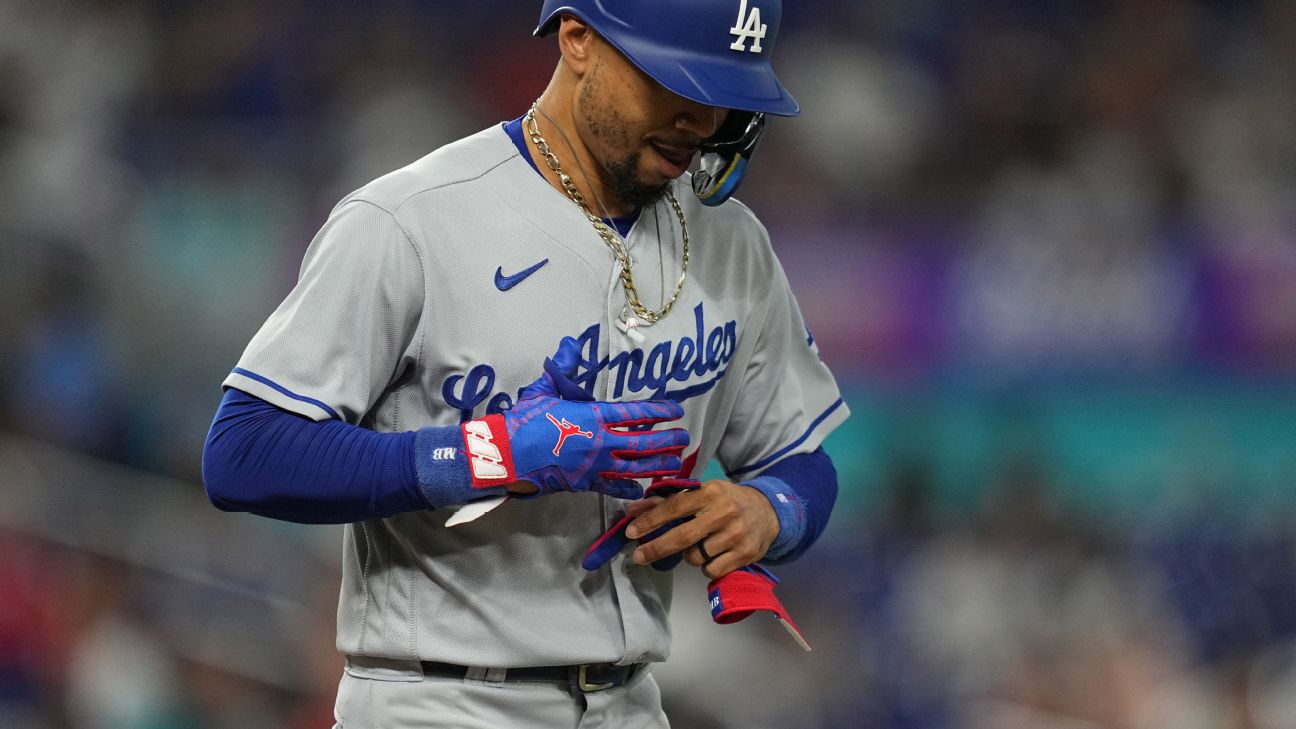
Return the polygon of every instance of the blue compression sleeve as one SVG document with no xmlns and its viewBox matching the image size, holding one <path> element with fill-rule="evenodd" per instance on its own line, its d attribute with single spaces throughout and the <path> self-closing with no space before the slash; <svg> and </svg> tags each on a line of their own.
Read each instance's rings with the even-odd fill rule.
<svg viewBox="0 0 1296 729">
<path fill-rule="evenodd" d="M 225 511 L 245 511 L 272 518 L 302 523 L 347 523 L 405 512 L 461 503 L 486 496 L 503 495 L 504 489 L 471 489 L 458 427 L 426 428 L 416 432 L 379 433 L 335 420 L 316 422 L 281 409 L 267 402 L 233 388 L 227 390 L 211 427 L 203 453 L 203 479 L 210 501 Z"/>
<path fill-rule="evenodd" d="M 790 456 L 771 466 L 759 476 L 742 483 L 760 491 L 768 498 L 779 520 L 780 532 L 762 561 L 774 564 L 786 563 L 798 558 L 816 541 L 825 529 L 837 495 L 837 474 L 830 458 L 821 446 L 815 452 Z"/>
</svg>

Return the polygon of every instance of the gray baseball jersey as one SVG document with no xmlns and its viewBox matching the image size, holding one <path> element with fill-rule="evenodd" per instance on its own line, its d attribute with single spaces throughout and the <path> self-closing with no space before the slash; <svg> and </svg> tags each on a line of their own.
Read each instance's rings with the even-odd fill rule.
<svg viewBox="0 0 1296 729">
<path fill-rule="evenodd" d="M 566 335 L 583 345 L 578 382 L 599 400 L 678 399 L 692 440 L 686 461 L 701 468 L 715 457 L 735 480 L 750 478 L 786 455 L 812 451 L 848 415 L 830 371 L 821 361 L 762 225 L 737 201 L 706 209 L 677 181 L 692 246 L 686 286 L 672 313 L 656 324 L 627 333 L 618 327 L 626 305 L 615 258 L 577 207 L 538 175 L 502 128 L 497 126 L 447 146 L 354 192 L 336 207 L 306 254 L 297 286 L 258 332 L 225 384 L 315 420 L 335 418 L 387 433 L 448 425 L 508 408 Z M 609 567 L 588 573 L 578 564 L 586 548 L 622 513 L 622 502 L 593 492 L 512 501 L 471 523 L 447 528 L 448 509 L 412 512 L 347 526 L 337 643 L 343 653 L 500 667 L 665 660 L 669 645 L 670 576 L 618 556 Z M 659 306 L 679 278 L 681 230 L 667 202 L 643 211 L 627 239 L 634 276 L 647 306 Z"/>
</svg>

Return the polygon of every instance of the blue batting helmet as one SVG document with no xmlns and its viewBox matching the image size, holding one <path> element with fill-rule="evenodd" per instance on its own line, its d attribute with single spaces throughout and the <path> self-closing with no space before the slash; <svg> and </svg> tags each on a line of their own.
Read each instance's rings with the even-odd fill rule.
<svg viewBox="0 0 1296 729">
<path fill-rule="evenodd" d="M 770 62 L 781 18 L 781 0 L 545 0 L 535 35 L 542 36 L 554 31 L 561 15 L 570 14 L 586 23 L 644 72 L 673 93 L 708 106 L 786 116 L 799 115 L 799 105 L 778 80 Z"/>
<path fill-rule="evenodd" d="M 766 114 L 793 116 L 800 114 L 799 105 L 778 80 L 770 62 L 781 19 L 781 0 L 545 0 L 535 35 L 542 36 L 554 31 L 562 14 L 570 14 L 583 21 L 650 77 L 677 95 L 705 105 L 733 110 L 720 130 L 700 147 L 700 166 L 692 175 L 693 190 L 703 205 L 718 206 L 734 194 L 747 172 L 748 165 L 763 132 Z"/>
</svg>

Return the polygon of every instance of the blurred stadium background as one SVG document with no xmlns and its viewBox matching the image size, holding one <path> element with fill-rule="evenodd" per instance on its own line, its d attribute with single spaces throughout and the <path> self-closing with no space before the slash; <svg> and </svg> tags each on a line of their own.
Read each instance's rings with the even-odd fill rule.
<svg viewBox="0 0 1296 729">
<path fill-rule="evenodd" d="M 863 727 L 906 729 L 1272 729 L 1296 727 L 1296 4 L 1285 0 L 823 0 L 788 3 L 776 66 L 805 109 L 800 120 L 775 120 L 742 196 L 766 221 L 824 355 L 845 388 L 854 416 L 829 442 L 843 488 L 829 533 L 811 556 L 783 571 L 781 594 L 817 649 L 801 655 L 771 622 L 712 626 L 699 579 L 681 575 L 675 606 L 676 656 L 658 671 L 675 725 L 685 729 Z M 303 249 L 338 197 L 456 137 L 522 114 L 557 61 L 552 41 L 527 38 L 539 3 L 273 0 L 0 0 L 0 671 L 0 726 L 18 729 L 326 728 L 341 663 L 331 647 L 341 532 L 218 513 L 202 497 L 198 456 L 224 378 L 257 326 L 291 287 Z"/>
</svg>

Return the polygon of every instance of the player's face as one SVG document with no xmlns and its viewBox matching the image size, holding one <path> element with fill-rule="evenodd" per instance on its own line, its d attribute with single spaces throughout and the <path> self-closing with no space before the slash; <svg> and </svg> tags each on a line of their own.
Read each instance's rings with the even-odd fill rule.
<svg viewBox="0 0 1296 729">
<path fill-rule="evenodd" d="M 641 207 L 655 201 L 662 195 L 668 183 L 686 172 L 703 140 L 713 135 L 728 111 L 703 105 L 683 98 L 667 90 L 644 73 L 608 44 L 601 41 L 596 42 L 577 99 L 577 125 L 582 140 L 601 167 L 604 182 L 621 202 L 633 207 Z"/>
</svg>

